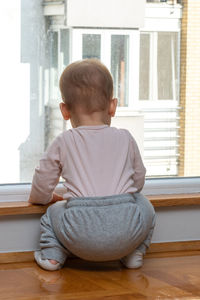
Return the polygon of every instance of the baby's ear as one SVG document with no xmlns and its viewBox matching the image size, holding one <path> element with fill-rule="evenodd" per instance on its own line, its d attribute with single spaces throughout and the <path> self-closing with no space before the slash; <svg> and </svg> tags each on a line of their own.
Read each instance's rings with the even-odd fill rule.
<svg viewBox="0 0 200 300">
<path fill-rule="evenodd" d="M 70 113 L 70 112 L 67 107 L 65 103 L 61 102 L 59 106 L 60 106 L 60 110 L 64 119 L 65 120 L 69 120 L 71 116 Z"/>
<path fill-rule="evenodd" d="M 109 115 L 112 117 L 116 116 L 115 115 L 116 110 L 118 101 L 117 98 L 113 98 L 112 100 L 111 98 L 109 110 Z"/>
</svg>

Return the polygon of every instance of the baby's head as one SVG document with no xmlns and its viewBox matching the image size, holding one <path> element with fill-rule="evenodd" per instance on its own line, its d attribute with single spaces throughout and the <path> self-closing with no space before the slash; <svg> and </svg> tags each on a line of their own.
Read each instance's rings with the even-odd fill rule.
<svg viewBox="0 0 200 300">
<path fill-rule="evenodd" d="M 113 82 L 112 77 L 108 69 L 99 61 L 95 59 L 87 59 L 75 62 L 66 67 L 61 76 L 60 81 L 60 89 L 63 101 L 70 112 L 76 113 L 77 111 L 81 111 L 86 114 L 91 114 L 95 112 L 102 112 L 108 109 L 113 96 Z"/>
</svg>

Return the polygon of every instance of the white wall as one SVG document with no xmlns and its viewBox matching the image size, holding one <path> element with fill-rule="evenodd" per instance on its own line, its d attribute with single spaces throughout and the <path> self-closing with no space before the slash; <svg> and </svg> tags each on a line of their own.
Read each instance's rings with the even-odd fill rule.
<svg viewBox="0 0 200 300">
<path fill-rule="evenodd" d="M 144 17 L 146 0 L 83 0 L 67 0 L 67 25 L 74 27 L 112 27 L 121 28 L 119 27 L 128 28 L 138 28 L 144 25 Z"/>
<path fill-rule="evenodd" d="M 184 207 L 179 207 L 157 208 L 156 211 L 156 225 L 152 241 L 158 243 L 162 242 L 183 241 L 200 240 L 200 228 L 199 224 L 200 206 L 186 206 Z"/>
<path fill-rule="evenodd" d="M 170 242 L 183 241 L 200 240 L 200 228 L 199 224 L 200 206 L 188 206 L 186 207 L 164 208 L 160 208 L 156 209 L 156 225 L 152 240 L 153 243 Z M 10 252 L 31 251 L 37 250 L 39 245 L 40 227 L 39 223 L 40 217 L 39 215 L 24 215 L 20 216 L 4 216 L 0 217 L 0 253 Z"/>
</svg>

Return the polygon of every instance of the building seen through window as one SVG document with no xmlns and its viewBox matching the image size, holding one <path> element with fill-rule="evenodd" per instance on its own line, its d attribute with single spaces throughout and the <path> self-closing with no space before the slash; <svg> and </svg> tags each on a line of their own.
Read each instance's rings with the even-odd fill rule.
<svg viewBox="0 0 200 300">
<path fill-rule="evenodd" d="M 157 177 L 200 176 L 200 162 L 199 148 L 200 140 L 200 94 L 198 76 L 200 61 L 199 41 L 195 38 L 200 32 L 200 21 L 193 14 L 194 10 L 200 9 L 200 4 L 192 0 L 187 0 L 183 3 L 179 0 L 147 0 L 145 6 L 145 15 L 143 25 L 130 27 L 121 25 L 117 26 L 81 25 L 68 25 L 68 19 L 72 18 L 73 11 L 68 0 L 68 5 L 64 1 L 36 0 L 12 0 L 2 4 L 0 14 L 2 45 L 0 52 L 1 66 L 0 74 L 2 83 L 1 98 L 1 134 L 2 138 L 0 184 L 10 183 L 31 182 L 33 172 L 42 154 L 54 138 L 64 130 L 70 128 L 70 124 L 63 121 L 59 110 L 60 94 L 58 85 L 60 73 L 72 61 L 88 58 L 98 58 L 108 67 L 112 74 L 114 83 L 114 95 L 118 100 L 118 107 L 116 117 L 113 121 L 113 126 L 124 127 L 130 130 L 137 140 L 147 171 L 147 177 Z M 186 38 L 190 33 L 190 39 Z"/>
</svg>

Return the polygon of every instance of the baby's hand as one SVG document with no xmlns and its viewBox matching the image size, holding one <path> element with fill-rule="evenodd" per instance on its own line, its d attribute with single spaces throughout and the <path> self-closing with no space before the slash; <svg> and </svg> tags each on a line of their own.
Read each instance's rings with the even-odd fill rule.
<svg viewBox="0 0 200 300">
<path fill-rule="evenodd" d="M 33 202 L 31 197 L 29 197 L 28 202 L 28 203 L 33 204 L 35 202 Z"/>
<path fill-rule="evenodd" d="M 50 203 L 55 203 L 55 202 L 64 200 L 62 196 L 55 193 L 53 193 L 53 195 L 52 199 Z"/>
</svg>

